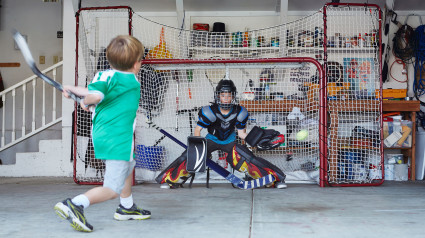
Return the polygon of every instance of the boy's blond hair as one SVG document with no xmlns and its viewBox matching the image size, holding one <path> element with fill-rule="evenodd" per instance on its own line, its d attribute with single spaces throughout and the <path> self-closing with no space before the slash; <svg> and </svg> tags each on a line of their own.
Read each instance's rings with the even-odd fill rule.
<svg viewBox="0 0 425 238">
<path fill-rule="evenodd" d="M 111 40 L 106 50 L 106 55 L 107 59 L 112 67 L 117 70 L 126 71 L 132 68 L 136 62 L 142 60 L 144 53 L 144 47 L 140 41 L 134 37 L 129 35 L 120 35 Z"/>
</svg>

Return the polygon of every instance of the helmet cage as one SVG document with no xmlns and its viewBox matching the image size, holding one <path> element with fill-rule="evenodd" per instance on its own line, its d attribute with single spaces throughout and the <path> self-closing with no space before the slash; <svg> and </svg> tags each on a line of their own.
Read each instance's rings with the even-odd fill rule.
<svg viewBox="0 0 425 238">
<path fill-rule="evenodd" d="M 219 91 L 216 91 L 215 94 L 215 103 L 219 105 L 219 107 L 226 110 L 232 108 L 236 103 L 236 92 L 233 92 L 229 90 L 223 90 Z M 222 103 L 220 99 L 220 95 L 223 93 L 231 93 L 232 99 L 229 103 Z"/>
<path fill-rule="evenodd" d="M 234 105 L 236 104 L 236 96 L 237 92 L 236 87 L 233 82 L 232 80 L 223 79 L 222 81 L 221 79 L 216 88 L 214 96 L 215 100 L 215 103 L 219 105 L 221 109 L 229 109 Z M 222 93 L 231 93 L 232 97 L 232 99 L 230 103 L 222 103 L 220 99 L 220 94 Z"/>
</svg>

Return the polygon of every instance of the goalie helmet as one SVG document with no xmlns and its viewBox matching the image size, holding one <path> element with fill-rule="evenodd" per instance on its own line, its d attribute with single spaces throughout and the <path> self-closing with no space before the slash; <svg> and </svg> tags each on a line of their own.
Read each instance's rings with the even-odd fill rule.
<svg viewBox="0 0 425 238">
<path fill-rule="evenodd" d="M 222 79 L 218 84 L 216 88 L 215 95 L 215 103 L 219 105 L 220 108 L 225 109 L 229 109 L 234 105 L 236 104 L 236 96 L 237 92 L 236 87 L 232 80 Z M 220 97 L 222 93 L 231 93 L 232 98 L 227 102 L 221 102 L 221 98 Z"/>
</svg>

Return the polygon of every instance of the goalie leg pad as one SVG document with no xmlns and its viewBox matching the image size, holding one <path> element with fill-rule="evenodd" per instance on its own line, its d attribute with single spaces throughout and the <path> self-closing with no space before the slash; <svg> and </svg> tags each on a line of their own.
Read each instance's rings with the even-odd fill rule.
<svg viewBox="0 0 425 238">
<path fill-rule="evenodd" d="M 259 157 L 256 157 L 246 146 L 238 144 L 234 146 L 232 154 L 231 161 L 228 161 L 231 166 L 238 171 L 243 172 L 255 179 L 266 176 L 266 175 L 271 174 L 276 178 L 276 181 L 285 181 L 286 175 L 276 166 L 264 159 Z"/>
<path fill-rule="evenodd" d="M 189 173 L 201 172 L 205 171 L 207 155 L 207 141 L 204 137 L 190 136 L 188 137 L 187 158 L 187 163 L 186 168 Z"/>
<path fill-rule="evenodd" d="M 187 153 L 186 149 L 183 153 L 156 177 L 156 182 L 161 184 L 166 183 L 167 183 L 172 187 L 181 185 L 185 183 L 187 179 L 191 177 L 191 174 L 186 170 L 187 158 Z"/>
</svg>

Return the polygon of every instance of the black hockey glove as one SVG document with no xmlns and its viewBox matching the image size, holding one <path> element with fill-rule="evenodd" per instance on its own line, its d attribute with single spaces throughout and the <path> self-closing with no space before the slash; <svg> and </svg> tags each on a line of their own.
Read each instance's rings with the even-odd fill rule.
<svg viewBox="0 0 425 238">
<path fill-rule="evenodd" d="M 280 134 L 281 133 L 277 131 L 272 129 L 261 129 L 260 127 L 256 126 L 250 131 L 250 132 L 245 139 L 245 140 L 250 146 L 254 147 L 256 146 L 260 151 L 273 149 L 279 146 L 285 141 L 284 136 Z"/>
<path fill-rule="evenodd" d="M 285 140 L 284 135 L 280 134 L 281 133 L 277 131 L 272 129 L 265 129 L 262 137 L 259 141 L 257 145 L 257 147 L 259 151 L 270 150 L 280 146 L 281 144 L 285 142 Z"/>
</svg>

